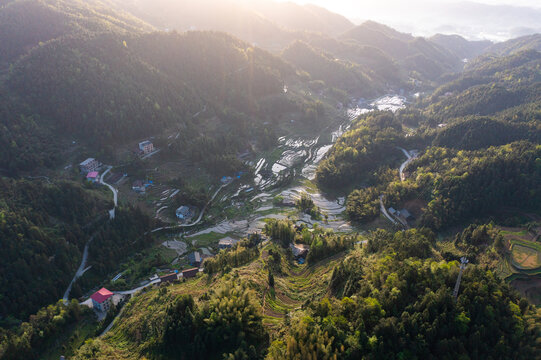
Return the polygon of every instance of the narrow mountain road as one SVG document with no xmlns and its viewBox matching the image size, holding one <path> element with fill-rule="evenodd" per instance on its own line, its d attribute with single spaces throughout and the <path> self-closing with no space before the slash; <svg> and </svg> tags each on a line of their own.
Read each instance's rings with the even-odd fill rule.
<svg viewBox="0 0 541 360">
<path fill-rule="evenodd" d="M 160 282 L 160 279 L 156 279 L 144 285 L 130 290 L 122 291 L 117 291 L 113 292 L 116 294 L 125 295 L 131 295 L 138 292 L 143 289 L 147 287 Z"/>
<path fill-rule="evenodd" d="M 66 306 L 68 304 L 69 296 L 70 293 L 73 285 L 77 279 L 81 277 L 89 268 L 85 268 L 87 263 L 88 257 L 89 246 L 95 236 L 95 234 L 89 238 L 89 239 L 85 245 L 83 253 L 83 255 L 81 263 L 73 278 L 65 292 L 63 298 L 63 302 Z"/>
<path fill-rule="evenodd" d="M 111 185 L 105 182 L 104 179 L 105 175 L 112 169 L 112 166 L 108 166 L 108 169 L 101 175 L 100 179 L 100 183 L 101 183 L 106 186 L 113 192 L 114 198 L 114 207 L 116 208 L 118 204 L 118 190 L 116 189 Z"/>
<path fill-rule="evenodd" d="M 82 258 L 81 263 L 78 269 L 69 285 L 64 294 L 63 299 L 64 304 L 68 304 L 69 297 L 72 287 L 76 280 L 82 276 L 89 268 L 85 268 L 88 260 L 88 256 L 89 246 L 96 235 L 94 233 L 89 239 L 85 245 Z M 116 209 L 118 201 L 118 191 L 112 186 L 104 181 L 105 175 L 113 168 L 110 165 L 107 170 L 101 175 L 100 179 L 100 183 L 106 186 L 113 192 L 114 198 L 114 208 L 109 211 L 110 217 L 111 219 L 114 218 L 115 209 Z"/>
<path fill-rule="evenodd" d="M 380 209 L 383 215 L 388 219 L 395 225 L 398 225 L 398 222 L 391 217 L 387 211 L 383 203 L 383 201 L 384 195 L 380 195 L 379 199 L 380 203 Z"/>
<path fill-rule="evenodd" d="M 149 283 L 131 290 L 123 291 L 117 291 L 113 292 L 116 294 L 125 295 L 132 295 L 138 292 L 147 287 L 157 283 L 160 283 L 160 279 L 157 279 L 150 282 Z M 115 322 L 122 314 L 124 310 L 125 306 L 125 304 L 119 312 L 111 322 L 104 330 L 99 336 L 99 337 L 103 337 L 113 326 Z"/>
<path fill-rule="evenodd" d="M 51 184 L 52 183 L 49 177 L 45 176 L 27 176 L 28 179 L 42 179 L 46 180 L 48 184 Z"/>
<path fill-rule="evenodd" d="M 410 163 L 416 158 L 416 155 L 400 147 L 397 147 L 398 149 L 402 151 L 407 158 L 407 160 L 402 163 L 399 169 L 399 172 L 401 181 L 403 181 L 405 180 L 404 171 L 405 167 Z"/>
<path fill-rule="evenodd" d="M 110 217 L 110 219 L 114 219 L 116 207 L 118 206 L 118 190 L 116 189 L 111 185 L 105 182 L 104 179 L 105 175 L 112 169 L 112 166 L 109 166 L 107 170 L 101 175 L 100 179 L 100 183 L 106 186 L 113 192 L 114 200 L 114 208 L 109 211 Z"/>
<path fill-rule="evenodd" d="M 405 181 L 404 171 L 405 167 L 415 159 L 417 155 L 415 151 L 408 152 L 407 150 L 401 147 L 397 147 L 397 149 L 401 150 L 407 158 L 400 166 L 399 171 L 401 181 Z M 380 195 L 379 199 L 380 203 L 380 209 L 381 213 L 395 225 L 399 224 L 387 211 L 383 203 L 383 201 L 384 195 Z M 405 226 L 402 222 L 400 224 Z"/>
</svg>

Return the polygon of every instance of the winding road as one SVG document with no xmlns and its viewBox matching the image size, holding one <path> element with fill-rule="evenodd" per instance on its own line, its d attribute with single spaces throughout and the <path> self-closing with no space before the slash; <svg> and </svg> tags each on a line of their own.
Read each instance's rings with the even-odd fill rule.
<svg viewBox="0 0 541 360">
<path fill-rule="evenodd" d="M 394 225 L 398 225 L 398 222 L 391 217 L 387 211 L 383 203 L 383 201 L 384 195 L 380 195 L 379 199 L 380 203 L 380 209 L 384 216 L 391 221 Z"/>
<path fill-rule="evenodd" d="M 404 173 L 403 173 L 406 166 L 410 163 L 416 158 L 416 154 L 413 151 L 409 152 L 403 148 L 399 147 L 397 147 L 398 149 L 402 151 L 407 158 L 407 160 L 402 163 L 399 169 L 400 177 L 401 181 L 404 181 L 405 179 Z"/>
<path fill-rule="evenodd" d="M 76 280 L 82 276 L 90 267 L 85 268 L 88 258 L 88 254 L 89 246 L 96 235 L 94 233 L 89 239 L 85 245 L 82 258 L 81 263 L 78 269 L 69 285 L 64 294 L 63 299 L 64 304 L 68 304 L 69 297 L 72 287 Z M 105 175 L 111 170 L 112 166 L 108 166 L 107 170 L 101 175 L 100 179 L 100 183 L 106 186 L 113 192 L 114 198 L 114 208 L 109 211 L 110 219 L 114 219 L 115 211 L 118 201 L 118 191 L 112 186 L 104 181 Z"/>
<path fill-rule="evenodd" d="M 73 285 L 77 279 L 81 277 L 90 267 L 86 268 L 85 268 L 88 258 L 88 252 L 90 243 L 91 243 L 95 236 L 95 234 L 89 238 L 89 239 L 85 245 L 83 253 L 83 255 L 81 263 L 73 278 L 65 292 L 63 298 L 63 302 L 66 306 L 68 304 L 69 296 L 70 293 Z"/>
<path fill-rule="evenodd" d="M 118 204 L 118 190 L 116 189 L 111 185 L 105 182 L 104 179 L 105 175 L 112 169 L 112 166 L 108 166 L 108 169 L 104 172 L 102 174 L 100 178 L 100 183 L 106 186 L 113 192 L 114 200 L 114 208 L 109 211 L 110 217 L 110 219 L 114 219 L 115 215 L 115 210 Z"/>
<path fill-rule="evenodd" d="M 404 171 L 405 167 L 410 163 L 417 157 L 417 153 L 413 150 L 408 152 L 408 151 L 401 147 L 397 147 L 397 149 L 401 150 L 407 158 L 400 166 L 399 171 L 401 181 L 405 181 Z M 387 211 L 383 203 L 383 201 L 384 195 L 380 195 L 379 199 L 380 203 L 380 209 L 383 215 L 388 219 L 395 225 L 399 224 Z M 403 225 L 405 224 L 400 223 Z"/>
</svg>

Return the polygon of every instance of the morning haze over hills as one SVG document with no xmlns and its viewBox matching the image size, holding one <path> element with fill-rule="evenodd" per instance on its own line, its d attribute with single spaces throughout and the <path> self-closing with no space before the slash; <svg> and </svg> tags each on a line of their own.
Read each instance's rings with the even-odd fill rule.
<svg viewBox="0 0 541 360">
<path fill-rule="evenodd" d="M 495 1 L 490 4 L 451 1 L 428 7 L 427 2 L 358 2 L 336 1 L 291 2 L 227 0 L 5 0 L 0 6 L 0 161 L 0 359 L 532 359 L 541 357 L 541 41 L 539 8 L 526 0 L 516 4 Z"/>
</svg>

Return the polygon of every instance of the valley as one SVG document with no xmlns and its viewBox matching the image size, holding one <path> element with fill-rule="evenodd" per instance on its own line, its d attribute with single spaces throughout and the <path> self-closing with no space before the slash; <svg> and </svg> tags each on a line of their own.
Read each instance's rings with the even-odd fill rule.
<svg viewBox="0 0 541 360">
<path fill-rule="evenodd" d="M 534 359 L 541 355 L 541 69 L 541 49 L 536 34 L 496 44 L 440 34 L 424 39 L 369 20 L 358 24 L 318 6 L 279 2 L 228 0 L 221 3 L 160 0 L 154 7 L 143 0 L 9 0 L 0 6 L 0 39 L 6 48 L 0 55 L 0 142 L 5 145 L 0 165 L 0 359 L 235 359 L 498 359 Z"/>
</svg>

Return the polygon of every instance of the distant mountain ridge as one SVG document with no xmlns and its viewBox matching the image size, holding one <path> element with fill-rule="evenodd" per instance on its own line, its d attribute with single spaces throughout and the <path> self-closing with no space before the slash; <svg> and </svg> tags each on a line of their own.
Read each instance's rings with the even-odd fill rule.
<svg viewBox="0 0 541 360">
<path fill-rule="evenodd" d="M 487 40 L 477 41 L 469 41 L 462 37 L 458 35 L 451 35 L 437 34 L 429 38 L 429 41 L 435 43 L 453 53 L 457 56 L 464 59 L 472 58 L 482 53 L 493 44 L 492 42 Z"/>
</svg>

